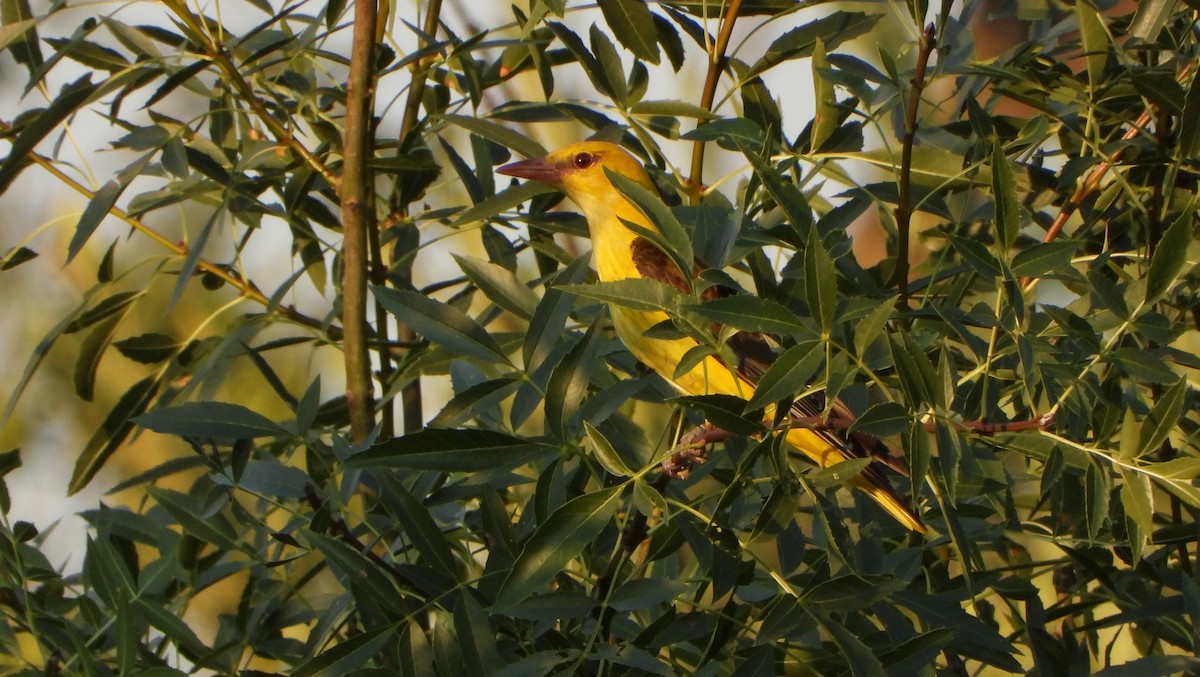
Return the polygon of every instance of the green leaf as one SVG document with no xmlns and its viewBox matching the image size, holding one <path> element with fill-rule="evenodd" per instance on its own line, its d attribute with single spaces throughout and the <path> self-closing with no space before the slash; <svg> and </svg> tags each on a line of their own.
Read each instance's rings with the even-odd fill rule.
<svg viewBox="0 0 1200 677">
<path fill-rule="evenodd" d="M 144 364 L 154 364 L 169 359 L 182 347 L 174 337 L 159 333 L 147 333 L 114 342 L 113 344 L 122 355 L 136 362 Z"/>
<path fill-rule="evenodd" d="M 686 274 L 693 270 L 693 253 L 691 241 L 686 231 L 672 212 L 663 202 L 660 197 L 629 178 L 605 168 L 605 173 L 615 188 L 638 208 L 655 227 L 656 233 L 650 234 L 648 239 L 663 241 L 654 243 L 666 252 L 681 270 Z"/>
<path fill-rule="evenodd" d="M 905 588 L 904 582 L 884 575 L 866 575 L 848 574 L 820 582 L 805 591 L 799 602 L 804 606 L 826 612 L 849 613 L 863 609 L 885 598 L 892 592 Z"/>
<path fill-rule="evenodd" d="M 948 238 L 965 263 L 978 273 L 988 279 L 994 279 L 1003 276 L 1003 268 L 1000 262 L 990 250 L 983 244 L 975 239 L 951 234 Z"/>
<path fill-rule="evenodd" d="M 1105 82 L 1104 71 L 1107 63 L 1109 42 L 1107 32 L 1102 18 L 1097 9 L 1088 2 L 1076 2 L 1075 6 L 1080 32 L 1080 37 L 1087 63 L 1087 71 L 1090 88 L 1094 91 Z"/>
<path fill-rule="evenodd" d="M 625 582 L 615 590 L 609 600 L 609 606 L 621 612 L 629 612 L 644 609 L 649 609 L 668 602 L 678 597 L 686 596 L 689 587 L 683 581 L 660 578 L 639 578 Z"/>
<path fill-rule="evenodd" d="M 833 82 L 829 81 L 824 73 L 829 67 L 824 42 L 817 36 L 814 42 L 811 66 L 814 89 L 815 116 L 812 125 L 810 148 L 816 152 L 830 138 L 838 126 L 837 101 Z"/>
<path fill-rule="evenodd" d="M 644 100 L 632 105 L 628 111 L 633 115 L 666 115 L 695 118 L 701 120 L 718 120 L 721 116 L 702 107 L 688 102 L 677 100 Z"/>
<path fill-rule="evenodd" d="M 832 50 L 844 42 L 867 33 L 877 24 L 884 15 L 839 11 L 819 19 L 805 22 L 802 26 L 791 30 L 775 39 L 767 49 L 763 57 L 751 67 L 748 76 L 757 75 L 787 60 L 811 57 L 818 39 L 823 40 L 826 48 Z"/>
<path fill-rule="evenodd" d="M 390 467 L 449 472 L 476 472 L 499 467 L 517 465 L 529 459 L 532 455 L 554 450 L 550 445 L 489 430 L 461 429 L 426 429 L 380 443 L 349 458 L 347 467 Z"/>
<path fill-rule="evenodd" d="M 1179 675 L 1190 674 L 1200 670 L 1200 658 L 1183 655 L 1154 655 L 1140 657 L 1121 664 L 1104 668 L 1093 673 L 1094 677 L 1165 677 L 1173 675 Z"/>
<path fill-rule="evenodd" d="M 739 148 L 754 148 L 759 146 L 763 143 L 764 137 L 763 129 L 753 121 L 744 117 L 724 118 L 712 121 L 698 126 L 693 130 L 681 136 L 681 140 L 702 141 L 721 141 L 735 145 Z"/>
<path fill-rule="evenodd" d="M 12 181 L 24 167 L 28 166 L 27 154 L 31 152 L 45 136 L 57 129 L 64 120 L 76 113 L 81 106 L 88 102 L 99 86 L 90 82 L 90 73 L 65 86 L 46 109 L 41 110 L 35 115 L 25 116 L 26 123 L 21 126 L 16 136 L 11 142 L 8 155 L 0 166 L 0 194 L 6 193 Z"/>
<path fill-rule="evenodd" d="M 125 392 L 90 439 L 84 449 L 77 458 L 68 488 L 68 495 L 73 495 L 86 486 L 109 458 L 123 442 L 135 425 L 132 418 L 145 411 L 157 392 L 159 385 L 158 376 L 150 376 L 137 383 Z"/>
<path fill-rule="evenodd" d="M 509 364 L 508 357 L 490 333 L 460 310 L 415 292 L 372 285 L 372 292 L 387 311 L 433 343 L 444 346 L 452 352 L 487 363 Z"/>
<path fill-rule="evenodd" d="M 756 416 L 756 412 L 747 408 L 745 400 L 734 395 L 716 394 L 672 397 L 667 401 L 700 411 L 707 420 L 720 429 L 741 435 L 758 435 L 764 431 L 760 415 Z"/>
<path fill-rule="evenodd" d="M 93 389 L 97 370 L 100 362 L 120 321 L 125 315 L 109 318 L 95 327 L 82 344 L 79 357 L 76 362 L 74 373 L 74 383 L 76 394 L 85 401 L 91 401 L 94 393 Z"/>
<path fill-rule="evenodd" d="M 579 284 L 560 285 L 556 288 L 573 295 L 640 311 L 665 311 L 673 309 L 678 305 L 680 294 L 674 289 L 663 283 L 646 278 L 632 278 L 621 280 L 583 285 Z"/>
<path fill-rule="evenodd" d="M 895 435 L 905 431 L 913 421 L 913 417 L 903 405 L 895 402 L 885 402 L 870 407 L 861 416 L 856 419 L 849 429 L 850 432 L 861 432 L 879 438 Z"/>
<path fill-rule="evenodd" d="M 1192 160 L 1200 149 L 1200 71 L 1192 79 L 1185 98 L 1183 113 L 1176 128 L 1179 134 L 1178 141 L 1179 157 Z M 4 186 L 0 182 L 0 193 Z"/>
<path fill-rule="evenodd" d="M 179 650 L 180 654 L 193 660 L 209 656 L 212 652 L 199 638 L 189 626 L 177 615 L 166 610 L 161 604 L 153 603 L 139 597 L 132 602 L 138 613 L 144 617 L 151 625 L 163 633 Z"/>
<path fill-rule="evenodd" d="M 308 661 L 298 666 L 290 672 L 295 677 L 338 677 L 351 674 L 357 669 L 366 667 L 394 637 L 399 626 L 388 625 L 360 633 L 340 642 Z"/>
<path fill-rule="evenodd" d="M 813 616 L 817 621 L 829 634 L 846 660 L 854 677 L 885 677 L 887 673 L 873 651 L 853 632 L 823 613 L 814 613 Z"/>
<path fill-rule="evenodd" d="M 0 49 L 9 48 L 15 61 L 28 69 L 32 78 L 36 78 L 44 62 L 40 50 L 36 25 L 37 19 L 33 14 L 28 0 L 0 0 L 0 19 L 5 29 L 0 35 L 3 39 Z M 36 82 L 31 80 L 30 87 Z M 16 45 L 11 44 L 19 40 Z M 0 188 L 0 193 L 5 192 Z"/>
<path fill-rule="evenodd" d="M 1107 356 L 1107 360 L 1117 365 L 1131 377 L 1151 383 L 1165 384 L 1174 383 L 1178 380 L 1178 376 L 1157 353 L 1127 346 L 1117 350 Z"/>
<path fill-rule="evenodd" d="M 1166 439 L 1181 417 L 1189 390 L 1185 379 L 1180 379 L 1160 396 L 1150 413 L 1142 423 L 1140 430 L 1137 456 L 1141 457 L 1158 449 Z"/>
<path fill-rule="evenodd" d="M 631 477 L 635 472 L 627 466 L 617 451 L 604 435 L 596 428 L 586 421 L 583 421 L 586 438 L 590 444 L 593 456 L 607 472 L 617 477 Z"/>
<path fill-rule="evenodd" d="M 527 541 L 497 595 L 492 613 L 502 613 L 540 591 L 574 559 L 580 555 L 587 546 L 591 545 L 613 518 L 620 503 L 622 487 L 618 486 L 577 497 L 560 506 L 534 533 Z"/>
<path fill-rule="evenodd" d="M 454 427 L 474 417 L 480 411 L 487 407 L 495 405 L 518 389 L 525 382 L 522 378 L 514 374 L 478 383 L 454 395 L 448 403 L 426 424 L 432 428 L 449 428 Z"/>
<path fill-rule="evenodd" d="M 539 300 L 536 294 L 526 285 L 519 280 L 514 273 L 499 265 L 480 259 L 452 254 L 459 266 L 472 282 L 493 302 L 523 319 L 528 320 L 532 317 Z"/>
<path fill-rule="evenodd" d="M 561 270 L 548 285 L 534 312 L 522 345 L 522 355 L 527 374 L 536 372 L 551 353 L 553 347 L 561 341 L 566 321 L 575 302 L 572 289 L 588 275 L 589 256 L 581 256 Z"/>
<path fill-rule="evenodd" d="M 1175 7 L 1177 0 L 1141 0 L 1128 29 L 1129 34 L 1144 43 L 1154 43 L 1168 20 Z"/>
<path fill-rule="evenodd" d="M 497 634 L 485 612 L 472 594 L 466 593 L 459 596 L 459 602 L 455 607 L 453 614 L 455 632 L 462 657 L 470 674 L 477 675 L 490 674 L 497 666 L 502 665 L 496 643 Z"/>
<path fill-rule="evenodd" d="M 590 373 L 594 363 L 599 342 L 598 337 L 602 336 L 603 315 L 597 315 L 581 340 L 573 346 L 553 370 L 546 387 L 545 404 L 546 425 L 549 431 L 557 432 L 560 436 L 567 437 L 567 432 L 587 395 L 590 382 Z"/>
<path fill-rule="evenodd" d="M 12 269 L 37 257 L 37 252 L 22 246 L 10 248 L 0 259 L 0 271 L 6 271 Z"/>
<path fill-rule="evenodd" d="M 716 322 L 746 331 L 755 332 L 762 332 L 787 336 L 811 335 L 811 331 L 801 323 L 800 318 L 784 305 L 772 300 L 746 294 L 738 294 L 698 304 L 686 304 L 684 307 Z"/>
<path fill-rule="evenodd" d="M 508 211 L 525 202 L 539 195 L 555 192 L 555 189 L 536 181 L 527 181 L 518 183 L 507 189 L 483 200 L 471 207 L 459 213 L 451 223 L 451 227 L 458 228 L 476 222 L 490 219 L 500 213 Z"/>
<path fill-rule="evenodd" d="M 613 101 L 623 107 L 626 105 L 629 94 L 628 85 L 624 76 L 622 62 L 615 46 L 603 31 L 593 23 L 589 31 L 589 38 L 595 58 L 596 71 L 593 75 L 595 80 L 603 83 L 600 89 L 611 97 Z"/>
<path fill-rule="evenodd" d="M 414 496 L 403 483 L 390 473 L 376 473 L 376 480 L 380 483 L 382 500 L 403 529 L 405 537 L 411 542 L 426 564 L 436 570 L 449 574 L 458 570 L 458 565 L 448 544 L 447 539 L 431 514 L 430 509 Z"/>
<path fill-rule="evenodd" d="M 1060 272 L 1069 268 L 1072 259 L 1082 243 L 1078 241 L 1066 239 L 1060 239 L 1046 243 L 1038 243 L 1014 255 L 1011 264 L 1011 270 L 1014 276 L 1023 277 L 1037 277 L 1050 273 Z"/>
<path fill-rule="evenodd" d="M 657 43 L 657 33 L 653 16 L 646 3 L 641 0 L 599 0 L 598 3 L 606 22 L 621 43 L 638 57 L 655 64 L 659 64 L 659 53 Z"/>
<path fill-rule="evenodd" d="M 821 328 L 822 335 L 827 337 L 832 333 L 837 307 L 837 275 L 833 260 L 813 229 L 809 231 L 808 241 L 805 246 L 805 262 L 804 269 L 805 293 L 810 312 Z"/>
<path fill-rule="evenodd" d="M 1153 491 L 1149 477 L 1142 473 L 1135 472 L 1124 467 L 1117 466 L 1122 478 L 1120 498 L 1126 516 L 1136 524 L 1139 532 L 1144 535 L 1153 534 Z"/>
<path fill-rule="evenodd" d="M 995 230 L 998 242 L 1004 250 L 1010 249 L 1015 241 L 1020 229 L 1020 203 L 1017 196 L 1017 188 L 1010 163 L 1005 154 L 1003 144 L 997 136 L 993 141 L 991 164 L 993 198 L 995 202 Z"/>
<path fill-rule="evenodd" d="M 784 351 L 766 371 L 755 388 L 753 396 L 746 406 L 748 411 L 764 408 L 771 404 L 796 395 L 807 389 L 815 373 L 825 357 L 824 344 L 816 340 L 802 342 Z"/>
<path fill-rule="evenodd" d="M 175 407 L 157 409 L 132 419 L 140 426 L 160 433 L 204 439 L 252 439 L 258 437 L 284 435 L 287 431 L 282 426 L 243 406 L 230 403 L 209 401 L 205 402 L 188 402 Z"/>
<path fill-rule="evenodd" d="M 1178 218 L 1166 230 L 1154 249 L 1147 275 L 1145 303 L 1148 306 L 1156 303 L 1164 297 L 1173 285 L 1187 259 L 1188 248 L 1194 238 L 1196 221 L 1195 206 L 1196 200 L 1194 196 Z"/>
<path fill-rule="evenodd" d="M 238 541 L 239 535 L 235 527 L 220 514 L 207 514 L 201 507 L 200 502 L 191 496 L 160 487 L 148 486 L 145 491 L 180 525 L 184 533 L 191 535 L 224 551 L 237 552 L 244 551 L 245 547 Z"/>
<path fill-rule="evenodd" d="M 436 115 L 437 118 L 462 128 L 500 145 L 511 149 L 526 157 L 541 157 L 547 153 L 546 149 L 532 139 L 497 123 L 480 117 L 444 113 Z"/>
<path fill-rule="evenodd" d="M 853 330 L 855 354 L 862 357 L 869 347 L 884 330 L 895 309 L 896 295 L 882 301 L 864 317 L 855 323 Z"/>
<path fill-rule="evenodd" d="M 746 145 L 744 141 L 737 140 L 739 148 L 752 165 L 756 174 L 771 197 L 783 211 L 789 222 L 797 232 L 804 233 L 811 227 L 812 221 L 811 209 L 807 200 L 796 184 L 782 174 L 780 170 L 763 159 L 753 147 Z"/>
</svg>

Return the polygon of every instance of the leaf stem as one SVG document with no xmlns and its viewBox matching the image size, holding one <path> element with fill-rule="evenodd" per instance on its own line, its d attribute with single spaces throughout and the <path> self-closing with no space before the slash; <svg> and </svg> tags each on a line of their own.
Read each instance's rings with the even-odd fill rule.
<svg viewBox="0 0 1200 677">
<path fill-rule="evenodd" d="M 726 51 L 742 0 L 731 0 L 722 21 L 718 34 L 717 40 L 709 59 L 705 82 L 702 92 L 700 106 L 710 112 L 715 98 L 715 92 L 719 77 L 726 63 Z M 702 177 L 703 172 L 705 141 L 698 140 L 694 142 L 688 188 L 689 198 L 692 203 L 698 202 L 703 186 Z M 703 125 L 703 120 L 697 120 L 697 126 Z"/>
<path fill-rule="evenodd" d="M 911 196 L 912 153 L 918 126 L 918 113 L 923 91 L 926 85 L 925 75 L 929 60 L 936 46 L 934 23 L 929 23 L 920 37 L 919 47 L 906 109 L 900 173 L 898 203 L 894 211 L 897 224 L 897 256 L 893 280 L 898 289 L 900 307 L 908 307 L 909 250 L 911 235 L 911 219 L 913 211 Z"/>
</svg>

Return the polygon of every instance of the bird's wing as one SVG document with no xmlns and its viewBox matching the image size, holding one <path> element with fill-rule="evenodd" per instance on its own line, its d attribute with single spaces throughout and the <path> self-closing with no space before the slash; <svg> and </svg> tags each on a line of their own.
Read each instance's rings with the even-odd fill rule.
<svg viewBox="0 0 1200 677">
<path fill-rule="evenodd" d="M 732 370 L 746 382 L 755 388 L 767 370 L 775 361 L 777 354 L 765 336 L 758 333 L 738 331 L 728 337 L 725 342 L 739 361 Z M 814 428 L 815 433 L 846 459 L 869 457 L 907 476 L 908 470 L 883 441 L 865 434 Z M 639 273 L 645 277 L 659 281 L 685 293 L 690 291 L 690 284 L 673 260 L 647 239 L 638 237 L 631 243 L 631 252 L 634 264 Z M 825 414 L 827 402 L 823 392 L 809 394 L 794 401 L 788 413 L 795 419 L 806 421 L 820 420 Z M 834 417 L 842 421 L 853 421 L 856 417 L 841 400 L 835 400 L 830 409 Z M 727 295 L 732 291 L 710 286 L 704 293 L 705 298 L 715 298 Z M 878 470 L 869 466 L 863 473 L 873 480 L 886 481 Z M 715 336 L 720 334 L 722 326 L 714 321 L 712 329 Z"/>
</svg>

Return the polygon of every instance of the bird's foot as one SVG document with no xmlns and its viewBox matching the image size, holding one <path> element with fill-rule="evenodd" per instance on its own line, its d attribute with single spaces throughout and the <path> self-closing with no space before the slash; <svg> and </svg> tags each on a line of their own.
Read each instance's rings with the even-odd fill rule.
<svg viewBox="0 0 1200 677">
<path fill-rule="evenodd" d="M 662 465 L 663 473 L 675 480 L 686 480 L 695 465 L 705 462 L 708 456 L 708 445 L 730 439 L 735 434 L 706 423 L 690 430 L 683 435 L 674 451 L 663 460 Z"/>
</svg>

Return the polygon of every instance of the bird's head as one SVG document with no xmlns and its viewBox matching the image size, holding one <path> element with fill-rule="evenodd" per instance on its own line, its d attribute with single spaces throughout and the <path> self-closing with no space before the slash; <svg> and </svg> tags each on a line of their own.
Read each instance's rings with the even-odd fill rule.
<svg viewBox="0 0 1200 677">
<path fill-rule="evenodd" d="M 497 173 L 538 181 L 563 190 L 573 201 L 582 206 L 586 201 L 599 195 L 611 195 L 612 187 L 605 170 L 620 174 L 635 181 L 649 190 L 655 190 L 655 186 L 640 162 L 619 146 L 611 143 L 593 141 L 568 145 L 541 157 L 508 164 L 497 169 Z"/>
</svg>

